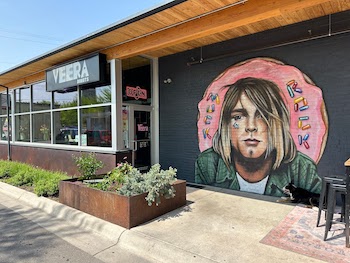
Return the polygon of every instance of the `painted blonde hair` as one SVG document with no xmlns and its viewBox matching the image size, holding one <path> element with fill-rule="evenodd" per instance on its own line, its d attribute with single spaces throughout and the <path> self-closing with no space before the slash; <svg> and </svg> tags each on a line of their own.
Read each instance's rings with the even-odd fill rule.
<svg viewBox="0 0 350 263">
<path fill-rule="evenodd" d="M 231 152 L 232 148 L 231 143 L 231 114 L 232 110 L 238 102 L 243 92 L 255 106 L 263 118 L 267 125 L 268 129 L 268 145 L 265 158 L 275 151 L 275 160 L 272 169 L 275 170 L 283 163 L 287 163 L 291 161 L 295 158 L 297 150 L 294 142 L 290 133 L 290 117 L 289 112 L 282 98 L 283 95 L 277 85 L 273 82 L 265 79 L 249 77 L 240 79 L 233 84 L 227 85 L 222 88 L 228 88 L 223 102 L 218 129 L 213 138 L 213 148 L 223 159 L 227 167 L 230 168 L 231 161 Z"/>
</svg>

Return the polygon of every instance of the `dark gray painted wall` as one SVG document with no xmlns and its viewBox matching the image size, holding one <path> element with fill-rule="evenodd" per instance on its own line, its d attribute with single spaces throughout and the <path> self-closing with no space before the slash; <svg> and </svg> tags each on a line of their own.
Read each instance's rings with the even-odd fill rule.
<svg viewBox="0 0 350 263">
<path fill-rule="evenodd" d="M 210 46 L 203 47 L 202 51 L 204 63 L 190 66 L 186 64 L 193 58 L 200 59 L 200 49 L 193 50 L 162 58 L 159 62 L 160 74 L 160 162 L 164 168 L 171 166 L 178 168 L 178 178 L 194 182 L 194 164 L 199 152 L 197 134 L 197 104 L 201 99 L 206 88 L 224 69 L 238 62 L 255 57 L 270 57 L 296 67 L 309 76 L 322 90 L 328 113 L 329 121 L 329 135 L 324 154 L 318 165 L 318 171 L 321 176 L 338 173 L 342 175 L 345 171 L 343 164 L 350 154 L 350 33 L 344 33 L 309 41 L 269 48 L 260 49 L 267 45 L 273 45 L 303 38 L 308 37 L 317 35 L 328 35 L 328 16 L 320 19 L 245 37 Z M 331 17 L 334 22 L 333 30 L 339 32 L 349 26 L 350 12 Z M 169 78 L 173 79 L 170 84 L 164 84 L 163 80 Z M 211 60 L 205 60 L 211 57 L 218 57 Z M 225 54 L 233 54 L 229 56 L 221 56 Z"/>
</svg>

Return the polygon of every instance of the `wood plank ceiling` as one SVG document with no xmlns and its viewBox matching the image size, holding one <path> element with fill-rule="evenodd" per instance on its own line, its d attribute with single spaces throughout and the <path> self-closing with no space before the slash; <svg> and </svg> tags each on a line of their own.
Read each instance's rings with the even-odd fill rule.
<svg viewBox="0 0 350 263">
<path fill-rule="evenodd" d="M 44 71 L 52 66 L 96 52 L 106 53 L 108 59 L 117 58 L 123 59 L 138 55 L 145 55 L 153 57 L 161 57 L 215 43 L 263 31 L 300 22 L 350 9 L 350 0 L 285 0 L 281 1 L 271 0 L 184 0 L 171 3 L 129 20 L 121 22 L 74 41 L 59 49 L 54 50 L 11 69 L 0 74 L 0 84 L 14 87 L 44 78 Z"/>
</svg>

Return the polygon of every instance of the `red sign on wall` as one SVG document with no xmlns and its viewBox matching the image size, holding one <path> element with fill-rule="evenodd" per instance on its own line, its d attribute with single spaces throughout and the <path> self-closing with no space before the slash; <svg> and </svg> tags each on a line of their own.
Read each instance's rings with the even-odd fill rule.
<svg viewBox="0 0 350 263">
<path fill-rule="evenodd" d="M 146 89 L 142 89 L 138 86 L 136 87 L 126 86 L 126 96 L 129 97 L 135 98 L 137 100 L 141 98 L 142 99 L 147 99 L 147 91 Z"/>
</svg>

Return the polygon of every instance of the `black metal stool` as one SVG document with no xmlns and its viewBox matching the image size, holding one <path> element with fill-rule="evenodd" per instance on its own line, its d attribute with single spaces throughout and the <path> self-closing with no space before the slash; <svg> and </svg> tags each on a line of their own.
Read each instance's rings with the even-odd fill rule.
<svg viewBox="0 0 350 263">
<path fill-rule="evenodd" d="M 350 241 L 349 243 L 350 235 L 350 225 L 349 221 L 350 211 L 350 157 L 344 164 L 346 168 L 346 175 L 345 184 L 340 184 L 330 183 L 327 196 L 327 210 L 326 223 L 324 239 L 326 241 L 328 232 L 331 228 L 333 221 L 333 216 L 335 208 L 336 200 L 336 194 L 341 192 L 343 199 L 342 210 L 342 214 L 343 218 L 342 223 L 345 223 L 345 229 L 346 247 L 350 248 Z"/>
<path fill-rule="evenodd" d="M 336 197 L 337 193 L 339 193 L 342 195 L 343 199 L 341 216 L 341 220 L 345 218 L 345 222 L 346 222 L 346 218 L 345 199 L 344 199 L 346 196 L 348 191 L 347 190 L 346 184 L 338 184 L 330 183 L 329 186 L 327 198 L 326 219 L 326 224 L 325 229 L 324 240 L 326 241 L 328 233 L 332 227 L 333 219 L 334 211 L 335 213 Z"/>
<path fill-rule="evenodd" d="M 344 218 L 345 224 L 345 229 L 346 243 L 346 247 L 350 248 L 349 238 L 350 234 L 350 230 L 349 227 L 350 227 L 349 223 L 349 219 L 350 201 L 350 194 L 347 194 L 345 198 L 345 214 Z M 347 184 L 347 189 L 349 192 L 349 181 Z"/>
<path fill-rule="evenodd" d="M 350 235 L 349 215 L 350 209 L 350 165 L 349 163 L 350 159 L 348 159 L 344 164 L 346 168 L 346 177 L 347 175 L 346 185 L 347 193 L 345 197 L 345 214 L 344 218 L 345 224 L 345 231 L 346 243 L 346 247 L 350 247 L 349 237 Z"/>
<path fill-rule="evenodd" d="M 346 175 L 330 175 L 332 176 L 328 176 L 322 177 L 322 187 L 319 200 L 319 205 L 317 222 L 316 226 L 318 227 L 320 223 L 321 212 L 324 211 L 325 211 L 326 214 L 327 206 L 327 197 L 328 193 L 329 185 L 333 183 L 340 184 L 345 184 L 346 182 Z"/>
</svg>

